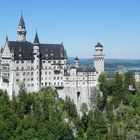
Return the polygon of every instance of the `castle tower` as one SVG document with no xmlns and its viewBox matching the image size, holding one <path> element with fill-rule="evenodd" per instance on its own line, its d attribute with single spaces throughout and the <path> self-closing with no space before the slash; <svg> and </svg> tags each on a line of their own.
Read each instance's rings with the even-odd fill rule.
<svg viewBox="0 0 140 140">
<path fill-rule="evenodd" d="M 25 42 L 26 40 L 26 29 L 25 24 L 22 13 L 21 14 L 21 15 L 19 23 L 17 32 L 18 36 L 17 42 L 18 41 L 20 41 Z"/>
<path fill-rule="evenodd" d="M 104 60 L 103 47 L 100 43 L 96 43 L 98 44 L 95 46 L 95 54 L 93 55 L 94 61 L 94 66 L 97 72 L 100 74 L 103 72 L 104 72 Z"/>
<path fill-rule="evenodd" d="M 80 63 L 79 65 L 79 60 L 77 56 L 74 60 L 74 64 L 76 68 L 80 68 L 79 67 Z"/>
<path fill-rule="evenodd" d="M 35 87 L 34 91 L 38 91 L 40 89 L 41 83 L 41 69 L 40 54 L 40 45 L 39 38 L 37 33 L 37 31 L 34 39 L 34 43 L 32 44 L 34 44 L 33 48 L 34 60 L 34 87 Z"/>
</svg>

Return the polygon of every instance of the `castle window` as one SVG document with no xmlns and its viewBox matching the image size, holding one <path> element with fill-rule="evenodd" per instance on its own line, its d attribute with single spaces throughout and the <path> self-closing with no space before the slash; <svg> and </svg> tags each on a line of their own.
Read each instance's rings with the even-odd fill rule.
<svg viewBox="0 0 140 140">
<path fill-rule="evenodd" d="M 47 69 L 47 66 L 44 68 Z"/>
<path fill-rule="evenodd" d="M 31 60 L 31 64 L 32 63 L 35 61 Z"/>
<path fill-rule="evenodd" d="M 24 70 L 24 67 L 22 67 L 22 70 Z"/>
<path fill-rule="evenodd" d="M 45 63 L 45 60 L 42 62 Z"/>
<path fill-rule="evenodd" d="M 25 81 L 25 78 L 23 78 L 23 81 Z"/>
<path fill-rule="evenodd" d="M 57 77 L 57 80 L 59 80 L 59 77 Z"/>
<path fill-rule="evenodd" d="M 43 86 L 43 83 L 42 84 Z"/>
<path fill-rule="evenodd" d="M 61 61 L 58 61 L 59 64 L 61 64 Z"/>
<path fill-rule="evenodd" d="M 23 63 L 24 63 L 23 59 L 22 62 Z"/>
<path fill-rule="evenodd" d="M 19 79 L 16 79 L 16 82 L 19 82 Z"/>
<path fill-rule="evenodd" d="M 16 70 L 19 70 L 19 67 L 17 67 Z"/>
<path fill-rule="evenodd" d="M 18 64 L 19 62 L 17 59 L 16 63 Z"/>
<path fill-rule="evenodd" d="M 54 81 L 56 78 L 57 77 L 54 77 Z"/>
<path fill-rule="evenodd" d="M 31 78 L 31 81 L 33 81 L 33 78 Z"/>
<path fill-rule="evenodd" d="M 31 75 L 33 75 L 33 72 L 31 72 Z"/>
<path fill-rule="evenodd" d="M 24 77 L 26 73 L 27 72 L 23 72 Z"/>
<path fill-rule="evenodd" d="M 51 63 L 51 61 L 48 61 L 48 63 Z"/>
<path fill-rule="evenodd" d="M 47 82 L 45 82 L 45 86 L 47 86 Z"/>
<path fill-rule="evenodd" d="M 16 72 L 16 76 L 19 76 L 19 72 Z"/>
<path fill-rule="evenodd" d="M 47 76 L 47 71 L 45 73 Z"/>
</svg>

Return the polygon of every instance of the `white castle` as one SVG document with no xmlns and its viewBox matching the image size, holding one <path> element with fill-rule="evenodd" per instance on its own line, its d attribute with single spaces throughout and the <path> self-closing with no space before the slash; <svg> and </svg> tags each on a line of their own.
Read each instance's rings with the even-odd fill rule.
<svg viewBox="0 0 140 140">
<path fill-rule="evenodd" d="M 26 29 L 24 20 L 22 14 L 21 15 L 17 31 L 18 37 L 17 41 L 9 41 L 7 36 L 6 41 L 4 46 L 1 50 L 0 57 L 1 62 L 0 75 L 0 89 L 6 90 L 10 98 L 12 98 L 13 93 L 17 95 L 20 89 L 23 84 L 27 92 L 38 92 L 41 88 L 50 86 L 56 89 L 58 93 L 59 97 L 65 99 L 67 95 L 72 99 L 78 108 L 80 108 L 81 104 L 86 103 L 89 107 L 89 100 L 90 96 L 93 91 L 94 87 L 97 87 L 98 83 L 98 78 L 100 74 L 104 71 L 104 62 L 103 47 L 99 42 L 95 47 L 95 53 L 93 56 L 94 63 L 94 67 L 88 68 L 82 68 L 79 63 L 79 59 L 76 57 L 73 63 L 69 66 L 67 59 L 67 54 L 62 43 L 60 44 L 43 44 L 39 42 L 39 38 L 37 32 L 36 33 L 33 43 L 26 41 Z"/>
</svg>

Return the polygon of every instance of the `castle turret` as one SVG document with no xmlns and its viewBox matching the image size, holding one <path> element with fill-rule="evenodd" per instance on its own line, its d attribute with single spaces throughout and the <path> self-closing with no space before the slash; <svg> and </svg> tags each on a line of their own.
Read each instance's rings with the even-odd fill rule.
<svg viewBox="0 0 140 140">
<path fill-rule="evenodd" d="M 98 44 L 95 46 L 95 54 L 93 55 L 94 61 L 94 66 L 97 72 L 100 74 L 103 72 L 104 72 L 104 60 L 103 47 L 100 43 L 96 43 Z"/>
<path fill-rule="evenodd" d="M 17 42 L 18 41 L 24 41 L 22 42 L 26 41 L 26 29 L 25 24 L 22 13 L 21 14 L 21 15 L 19 23 L 17 32 L 18 36 Z"/>
<path fill-rule="evenodd" d="M 41 83 L 41 68 L 40 53 L 40 47 L 39 38 L 37 33 L 37 31 L 34 39 L 34 43 L 32 44 L 34 44 L 33 48 L 34 60 L 34 87 L 35 87 L 34 91 L 38 91 L 40 89 Z"/>
<path fill-rule="evenodd" d="M 76 68 L 79 68 L 79 60 L 77 56 L 74 60 L 74 64 Z"/>
</svg>

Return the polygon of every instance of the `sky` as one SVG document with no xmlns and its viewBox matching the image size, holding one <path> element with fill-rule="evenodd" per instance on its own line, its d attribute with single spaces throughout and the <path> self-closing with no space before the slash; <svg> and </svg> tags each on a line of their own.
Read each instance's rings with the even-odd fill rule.
<svg viewBox="0 0 140 140">
<path fill-rule="evenodd" d="M 99 41 L 104 47 L 104 53 L 106 58 L 127 59 L 140 59 L 140 0 L 21 0 L 23 1 L 15 0 L 1 0 L 0 9 L 0 18 L 1 16 L 0 25 L 0 47 L 4 46 L 6 35 L 8 36 L 9 40 L 17 40 L 17 28 L 22 9 L 27 31 L 27 41 L 33 42 L 36 30 L 37 29 L 39 37 L 41 43 L 50 43 L 55 44 L 63 42 L 64 46 L 67 51 L 68 56 L 72 57 L 87 58 L 92 58 L 94 51 L 94 47 Z"/>
</svg>

